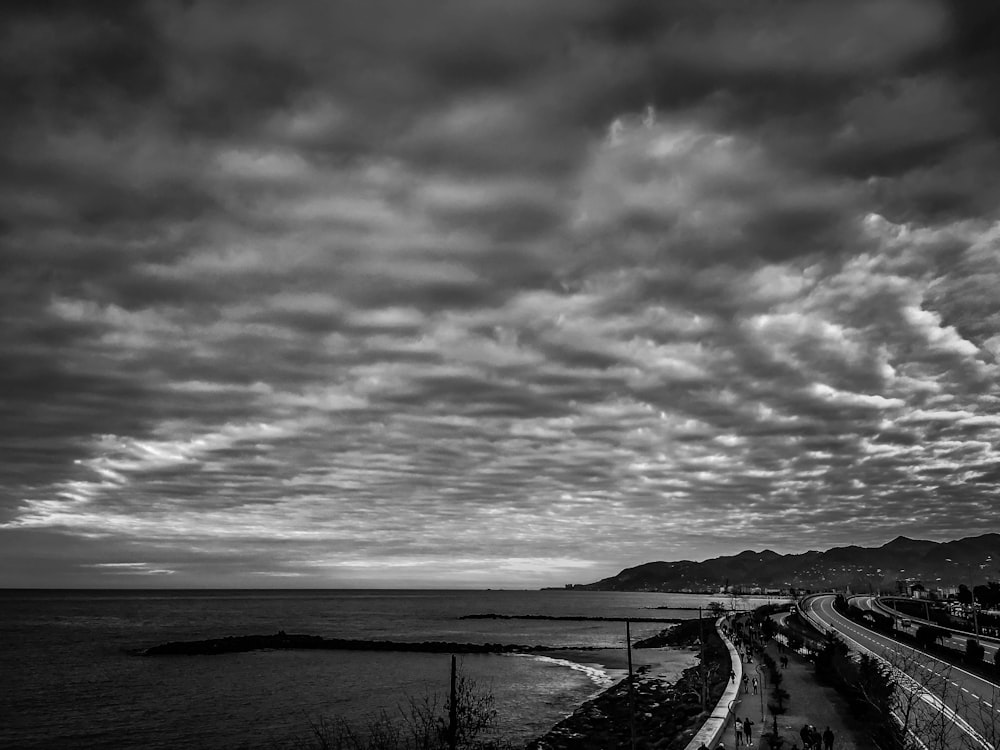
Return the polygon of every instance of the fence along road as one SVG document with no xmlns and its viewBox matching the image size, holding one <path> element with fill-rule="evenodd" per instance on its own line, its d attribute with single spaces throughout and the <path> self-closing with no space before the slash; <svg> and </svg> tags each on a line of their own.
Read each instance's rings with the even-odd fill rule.
<svg viewBox="0 0 1000 750">
<path fill-rule="evenodd" d="M 889 664 L 912 712 L 907 728 L 918 746 L 932 750 L 1000 750 L 997 745 L 1000 734 L 1000 688 L 991 682 L 854 623 L 833 609 L 834 595 L 818 595 L 802 600 L 801 605 L 804 615 L 823 630 L 833 630 L 854 651 L 871 654 Z"/>
<path fill-rule="evenodd" d="M 1000 648 L 1000 639 L 971 632 L 944 627 L 952 634 L 945 640 L 950 647 L 963 652 L 968 639 L 978 640 L 984 648 L 985 654 L 984 660 L 993 663 L 997 652 Z M 877 598 L 869 596 L 852 597 L 852 603 L 856 603 L 861 608 L 875 611 L 901 619 L 908 619 L 916 625 L 929 624 L 941 627 L 938 623 L 911 615 L 902 613 L 888 606 Z"/>
</svg>

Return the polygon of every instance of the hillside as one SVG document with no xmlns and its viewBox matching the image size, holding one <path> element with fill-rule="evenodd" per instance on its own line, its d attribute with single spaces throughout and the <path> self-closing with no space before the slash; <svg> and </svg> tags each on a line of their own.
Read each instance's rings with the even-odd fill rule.
<svg viewBox="0 0 1000 750">
<path fill-rule="evenodd" d="M 758 552 L 747 550 L 736 555 L 719 557 L 699 562 L 685 560 L 670 562 L 652 562 L 626 569 L 616 575 L 594 583 L 577 585 L 572 588 L 593 590 L 646 591 L 716 590 L 726 584 L 744 588 L 817 589 L 850 586 L 857 591 L 894 588 L 897 579 L 919 580 L 930 588 L 1000 579 L 1000 534 L 991 533 L 943 543 L 899 537 L 879 547 L 871 548 L 855 546 L 838 547 L 827 550 L 784 555 L 768 550 Z"/>
</svg>

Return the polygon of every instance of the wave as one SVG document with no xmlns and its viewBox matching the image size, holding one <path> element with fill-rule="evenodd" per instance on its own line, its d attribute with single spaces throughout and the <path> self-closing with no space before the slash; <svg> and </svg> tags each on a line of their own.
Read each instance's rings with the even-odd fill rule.
<svg viewBox="0 0 1000 750">
<path fill-rule="evenodd" d="M 576 662 L 570 660 L 535 654 L 529 654 L 517 653 L 510 656 L 523 657 L 568 668 L 584 674 L 596 685 L 602 688 L 606 688 L 613 685 L 618 681 L 612 674 L 605 670 L 600 668 Z"/>
</svg>

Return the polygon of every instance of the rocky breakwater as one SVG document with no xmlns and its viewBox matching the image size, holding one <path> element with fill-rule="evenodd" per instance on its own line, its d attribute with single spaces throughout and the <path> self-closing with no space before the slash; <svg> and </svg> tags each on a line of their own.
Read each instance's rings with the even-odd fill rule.
<svg viewBox="0 0 1000 750">
<path fill-rule="evenodd" d="M 704 620 L 701 625 L 695 620 L 685 622 L 650 639 L 636 643 L 635 648 L 664 646 L 696 648 L 701 630 L 706 634 L 704 663 L 687 669 L 674 684 L 640 673 L 633 678 L 633 710 L 636 741 L 634 746 L 640 750 L 682 750 L 702 725 L 721 695 L 729 676 L 730 665 L 728 651 L 715 630 L 714 621 Z M 528 744 L 525 750 L 607 750 L 630 747 L 630 726 L 628 677 L 586 703 L 544 735 Z M 702 711 L 701 690 L 703 673 L 707 676 L 708 692 L 707 711 Z"/>
<path fill-rule="evenodd" d="M 560 648 L 538 645 L 488 643 L 482 644 L 439 641 L 405 642 L 355 639 L 324 638 L 316 635 L 298 634 L 287 634 L 283 631 L 270 635 L 250 635 L 191 641 L 181 641 L 164 643 L 136 652 L 146 656 L 193 655 L 213 655 L 261 650 L 302 649 L 386 651 L 436 653 L 529 653 L 565 650 Z"/>
</svg>

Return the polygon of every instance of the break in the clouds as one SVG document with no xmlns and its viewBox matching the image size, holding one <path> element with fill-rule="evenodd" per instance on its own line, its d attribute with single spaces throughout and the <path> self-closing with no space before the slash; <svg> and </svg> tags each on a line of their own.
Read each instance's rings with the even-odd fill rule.
<svg viewBox="0 0 1000 750">
<path fill-rule="evenodd" d="M 647 559 L 701 558 L 751 547 L 793 551 L 850 543 L 880 543 L 897 534 L 943 539 L 995 530 L 1000 459 L 1000 98 L 999 14 L 991 2 L 680 2 L 355 0 L 337 3 L 7 3 L 0 42 L 0 264 L 0 444 L 2 585 L 475 586 L 552 584 L 591 580 Z"/>
</svg>

